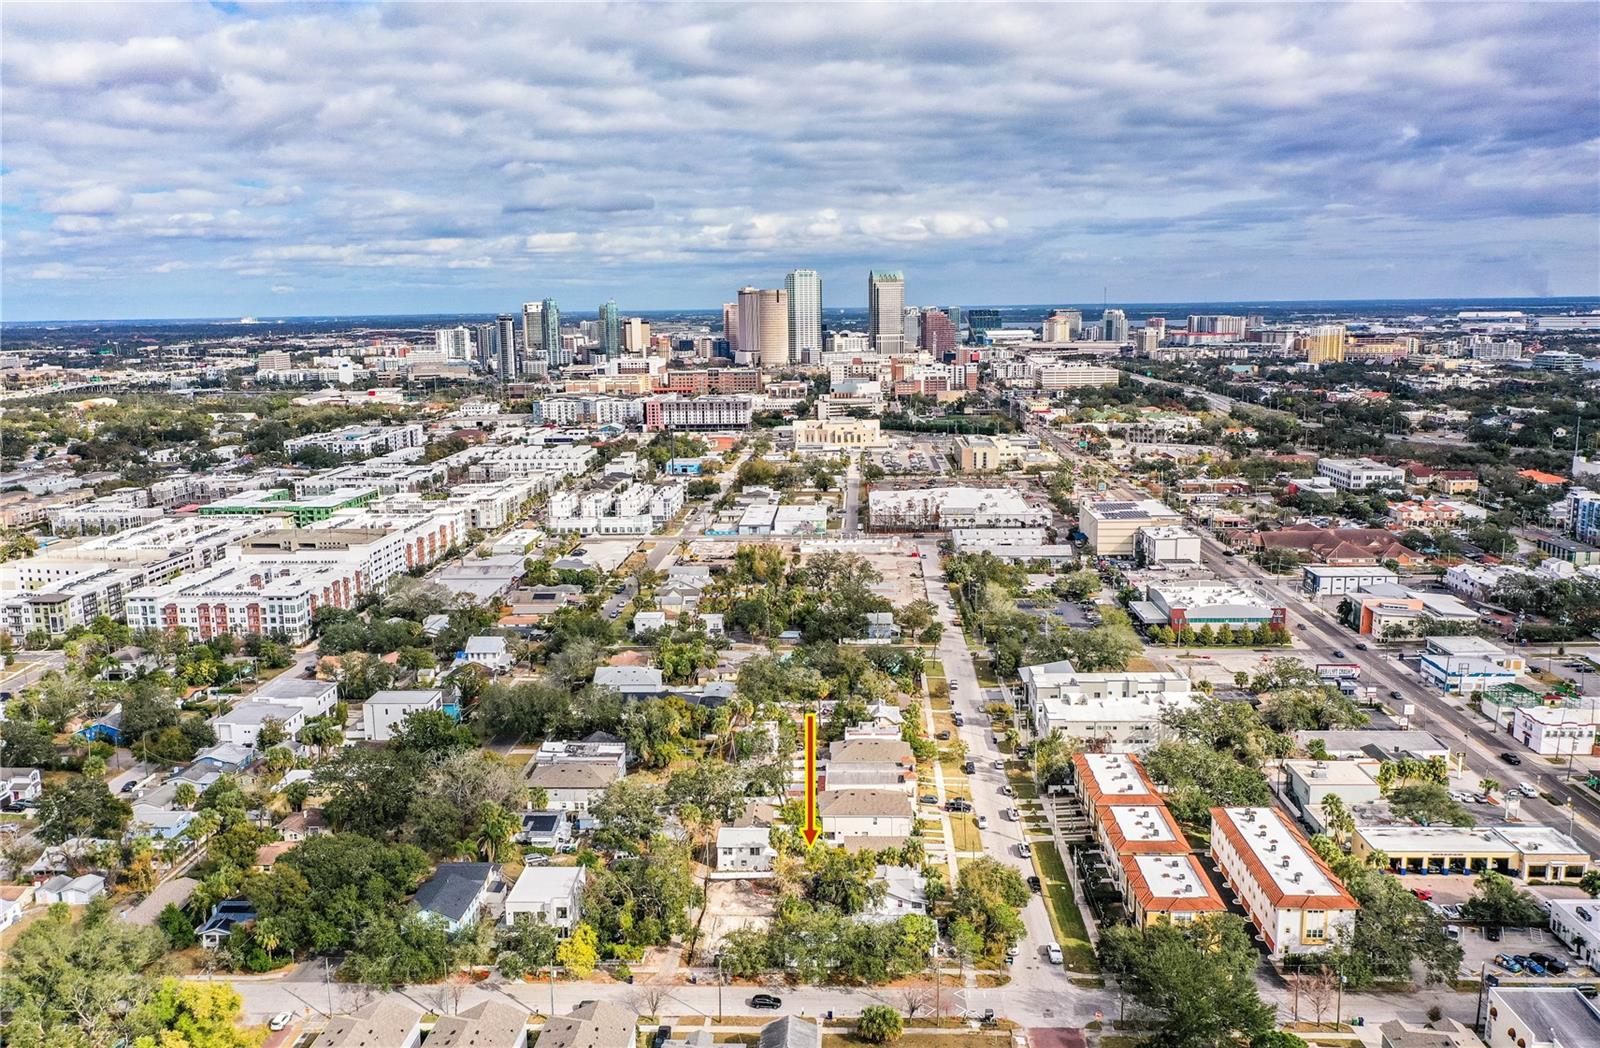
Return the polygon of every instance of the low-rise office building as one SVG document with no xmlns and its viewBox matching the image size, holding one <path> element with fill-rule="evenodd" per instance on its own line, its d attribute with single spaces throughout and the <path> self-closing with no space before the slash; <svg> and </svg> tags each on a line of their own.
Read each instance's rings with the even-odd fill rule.
<svg viewBox="0 0 1600 1048">
<path fill-rule="evenodd" d="M 1114 752 L 1139 752 L 1156 744 L 1164 735 L 1161 718 L 1167 710 L 1187 708 L 1193 701 L 1190 681 L 1181 674 L 1161 671 L 1093 673 L 1078 673 L 1067 660 L 1025 667 L 1018 672 L 1023 685 L 1022 703 L 1036 733 L 1043 736 L 1058 728 L 1065 736 L 1093 743 L 1099 749 Z"/>
<path fill-rule="evenodd" d="M 1183 519 L 1179 513 L 1154 498 L 1135 501 L 1090 497 L 1079 501 L 1079 527 L 1086 537 L 1090 548 L 1100 556 L 1134 558 L 1137 553 L 1137 535 L 1142 528 L 1179 525 Z"/>
<path fill-rule="evenodd" d="M 1285 606 L 1267 604 L 1259 593 L 1233 583 L 1219 582 L 1164 582 L 1148 584 L 1144 601 L 1135 601 L 1132 606 L 1135 616 L 1146 625 L 1165 625 L 1176 631 L 1186 628 L 1198 629 L 1204 626 L 1254 629 L 1262 625 L 1286 626 L 1287 614 Z"/>
<path fill-rule="evenodd" d="M 1391 585 L 1398 583 L 1398 574 L 1382 566 L 1354 565 L 1306 565 L 1303 569 L 1302 588 L 1312 596 L 1339 596 L 1356 593 L 1367 586 L 1384 584 Z"/>
<path fill-rule="evenodd" d="M 1472 636 L 1430 636 L 1425 639 L 1425 650 L 1420 654 L 1419 671 L 1424 679 L 1448 694 L 1471 694 L 1514 682 L 1526 668 L 1525 658 L 1484 638 Z"/>
<path fill-rule="evenodd" d="M 1377 781 L 1377 772 L 1382 762 L 1369 758 L 1347 760 L 1290 759 L 1282 762 L 1285 779 L 1285 790 L 1303 820 L 1317 833 L 1327 832 L 1322 802 L 1329 796 L 1335 797 L 1349 808 L 1378 801 L 1383 796 Z"/>
<path fill-rule="evenodd" d="M 1490 827 L 1462 828 L 1443 826 L 1392 825 L 1357 827 L 1352 846 L 1353 854 L 1359 858 L 1380 851 L 1389 859 L 1389 868 L 1398 872 L 1420 872 L 1428 870 L 1457 873 L 1477 873 L 1489 870 L 1522 879 L 1556 881 L 1578 879 L 1590 867 L 1591 857 L 1566 833 L 1533 823 Z"/>
</svg>

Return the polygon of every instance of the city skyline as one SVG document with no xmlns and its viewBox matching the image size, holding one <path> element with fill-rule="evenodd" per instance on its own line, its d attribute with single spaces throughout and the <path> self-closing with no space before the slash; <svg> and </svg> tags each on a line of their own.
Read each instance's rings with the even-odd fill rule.
<svg viewBox="0 0 1600 1048">
<path fill-rule="evenodd" d="M 1142 7 L 986 7 L 984 20 L 954 7 L 613 7 L 599 20 L 590 8 L 379 6 L 357 8 L 99 7 L 92 24 L 67 9 L 13 6 L 3 25 L 4 256 L 0 308 L 6 320 L 340 314 L 495 313 L 546 297 L 578 303 L 615 297 L 626 311 L 715 306 L 745 284 L 774 287 L 796 266 L 817 271 L 831 307 L 864 306 L 863 271 L 882 267 L 908 273 L 907 302 L 1161 301 L 1496 297 L 1593 294 L 1600 286 L 1593 142 L 1600 131 L 1600 15 L 1592 5 L 1387 6 L 1380 25 L 1358 6 Z M 1061 62 L 1062 35 L 1093 42 L 1092 61 Z M 1171 40 L 1226 39 L 1239 64 Z M 547 61 L 525 61 L 536 39 Z"/>
</svg>

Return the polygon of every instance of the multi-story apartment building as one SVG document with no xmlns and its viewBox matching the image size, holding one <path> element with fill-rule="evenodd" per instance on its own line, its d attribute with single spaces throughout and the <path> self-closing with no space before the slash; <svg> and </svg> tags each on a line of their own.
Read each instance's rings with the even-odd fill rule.
<svg viewBox="0 0 1600 1048">
<path fill-rule="evenodd" d="M 1104 752 L 1140 752 L 1159 742 L 1165 735 L 1161 722 L 1164 712 L 1186 708 L 1193 703 L 1191 684 L 1182 674 L 1160 671 L 1080 673 L 1066 660 L 1026 667 L 1018 671 L 1023 687 L 1018 700 L 1020 710 L 1028 717 L 1036 733 L 1043 736 L 1059 728 L 1065 736 L 1091 742 Z"/>
<path fill-rule="evenodd" d="M 1378 487 L 1403 487 L 1405 473 L 1403 469 L 1384 465 L 1368 458 L 1343 459 L 1339 458 L 1322 458 L 1317 465 L 1318 474 L 1327 477 L 1336 488 L 1349 491 L 1362 491 Z"/>
<path fill-rule="evenodd" d="M 372 426 L 354 425 L 331 431 L 287 440 L 284 444 L 285 453 L 291 457 L 302 448 L 315 447 L 344 456 L 358 455 L 363 457 L 384 454 L 406 448 L 418 448 L 425 442 L 423 427 L 419 424 L 412 423 L 393 426 Z"/>
<path fill-rule="evenodd" d="M 681 398 L 675 395 L 661 395 L 645 400 L 644 425 L 646 430 L 699 431 L 748 428 L 753 414 L 753 399 L 747 396 L 707 396 L 692 398 Z"/>
<path fill-rule="evenodd" d="M 1282 812 L 1274 808 L 1218 808 L 1212 808 L 1210 855 L 1227 884 L 1238 897 L 1275 959 L 1290 953 L 1314 952 L 1328 947 L 1353 926 L 1359 904 Z"/>
</svg>

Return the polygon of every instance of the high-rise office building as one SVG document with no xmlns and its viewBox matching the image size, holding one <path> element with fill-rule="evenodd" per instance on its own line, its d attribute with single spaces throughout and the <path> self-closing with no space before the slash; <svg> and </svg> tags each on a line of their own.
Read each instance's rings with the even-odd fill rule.
<svg viewBox="0 0 1600 1048">
<path fill-rule="evenodd" d="M 904 278 L 900 272 L 874 270 L 869 273 L 868 299 L 869 313 L 868 333 L 873 348 L 880 353 L 898 353 L 904 349 Z"/>
<path fill-rule="evenodd" d="M 522 306 L 522 341 L 525 357 L 532 359 L 543 359 L 544 344 L 543 339 L 542 314 L 543 302 L 525 302 Z"/>
<path fill-rule="evenodd" d="M 748 285 L 739 289 L 737 296 L 735 355 L 735 360 L 741 364 L 760 365 L 761 306 L 760 290 Z"/>
<path fill-rule="evenodd" d="M 474 327 L 475 359 L 479 366 L 485 371 L 491 370 L 497 357 L 496 342 L 496 326 L 491 323 L 482 323 Z"/>
<path fill-rule="evenodd" d="M 1307 362 L 1313 365 L 1344 362 L 1345 358 L 1346 331 L 1344 325 L 1337 324 L 1316 325 L 1300 336 L 1300 343 L 1304 348 Z"/>
<path fill-rule="evenodd" d="M 436 330 L 436 347 L 438 352 L 446 362 L 457 362 L 469 360 L 471 356 L 471 332 L 466 326 L 457 326 Z"/>
<path fill-rule="evenodd" d="M 764 368 L 784 368 L 790 361 L 789 305 L 787 292 L 779 289 L 763 289 L 758 292 L 759 310 L 759 331 L 757 352 L 759 365 Z"/>
<path fill-rule="evenodd" d="M 1124 311 L 1120 309 L 1106 309 L 1103 314 L 1102 321 L 1102 338 L 1106 341 L 1122 343 L 1128 341 L 1129 335 L 1129 328 L 1127 319 Z"/>
<path fill-rule="evenodd" d="M 785 277 L 785 289 L 788 301 L 789 362 L 804 362 L 822 349 L 821 323 L 822 289 L 820 275 L 814 270 L 796 269 Z"/>
<path fill-rule="evenodd" d="M 540 318 L 540 342 L 546 362 L 549 366 L 560 367 L 571 363 L 570 355 L 564 351 L 560 334 L 560 315 L 558 305 L 552 297 L 541 301 Z"/>
<path fill-rule="evenodd" d="M 500 382 L 513 382 L 521 377 L 521 356 L 518 351 L 517 334 L 517 318 L 510 314 L 498 315 L 495 325 L 495 335 L 497 358 Z"/>
<path fill-rule="evenodd" d="M 723 304 L 723 333 L 724 339 L 728 344 L 730 350 L 734 351 L 738 350 L 738 334 L 739 304 L 735 302 Z"/>
<path fill-rule="evenodd" d="M 956 344 L 956 331 L 947 312 L 935 309 L 929 309 L 922 312 L 920 338 L 922 350 L 932 355 L 935 360 L 942 362 L 944 358 L 954 352 Z"/>
<path fill-rule="evenodd" d="M 601 352 L 606 358 L 614 358 L 621 355 L 621 331 L 619 315 L 615 300 L 609 300 L 599 308 L 599 341 Z"/>
<path fill-rule="evenodd" d="M 622 343 L 624 351 L 631 353 L 642 353 L 647 349 L 650 339 L 650 328 L 648 322 L 638 317 L 629 317 L 622 321 Z"/>
<path fill-rule="evenodd" d="M 903 312 L 902 330 L 903 334 L 903 349 L 908 352 L 917 350 L 921 348 L 921 342 L 920 338 L 922 310 L 918 307 L 906 307 Z"/>
<path fill-rule="evenodd" d="M 1002 325 L 1001 315 L 997 309 L 968 309 L 967 314 L 967 324 L 972 342 L 981 342 L 984 335 L 989 331 L 999 329 Z"/>
<path fill-rule="evenodd" d="M 1076 340 L 1082 332 L 1082 312 L 1074 309 L 1055 309 L 1044 322 L 1043 333 L 1043 342 L 1070 342 Z"/>
</svg>

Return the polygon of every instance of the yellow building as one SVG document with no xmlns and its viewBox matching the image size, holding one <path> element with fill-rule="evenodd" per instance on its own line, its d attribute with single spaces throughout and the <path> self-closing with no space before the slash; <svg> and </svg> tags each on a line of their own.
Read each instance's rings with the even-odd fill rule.
<svg viewBox="0 0 1600 1048">
<path fill-rule="evenodd" d="M 1569 835 L 1552 828 L 1530 824 L 1519 824 L 1487 828 L 1399 825 L 1357 827 L 1351 851 L 1358 859 L 1379 851 L 1388 859 L 1388 868 L 1396 872 L 1421 872 L 1431 870 L 1453 873 L 1476 873 L 1487 870 L 1531 880 L 1555 881 L 1579 879 L 1590 866 L 1592 859 Z"/>
<path fill-rule="evenodd" d="M 881 433 L 879 419 L 836 418 L 832 419 L 799 419 L 792 425 L 796 449 L 875 448 L 886 446 L 887 442 Z"/>
<path fill-rule="evenodd" d="M 1313 326 L 1307 333 L 1300 336 L 1300 343 L 1304 348 L 1307 362 L 1314 365 L 1329 363 L 1342 363 L 1345 359 L 1346 337 L 1345 326 L 1337 324 Z"/>
</svg>

